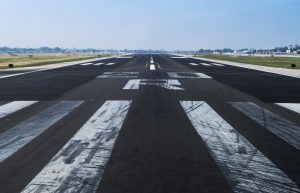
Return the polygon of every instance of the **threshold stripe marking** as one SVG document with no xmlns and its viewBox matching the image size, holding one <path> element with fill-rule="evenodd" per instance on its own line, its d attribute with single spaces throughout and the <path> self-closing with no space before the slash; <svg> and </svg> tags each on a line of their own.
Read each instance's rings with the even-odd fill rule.
<svg viewBox="0 0 300 193">
<path fill-rule="evenodd" d="M 275 103 L 278 105 L 285 108 L 300 114 L 300 103 Z"/>
<path fill-rule="evenodd" d="M 132 102 L 130 101 L 106 101 L 90 119 L 85 124 L 50 161 L 43 169 L 27 186 L 22 192 L 24 193 L 39 192 L 54 192 L 58 193 L 71 192 L 96 192 L 101 180 L 106 164 L 109 159 L 115 142 Z"/>
<path fill-rule="evenodd" d="M 202 101 L 181 101 L 180 103 L 192 124 L 201 137 L 209 148 L 212 156 L 228 181 L 233 188 L 233 192 L 270 192 L 274 193 L 291 192 L 298 192 L 300 191 L 296 184 L 283 172 L 279 169 L 266 157 L 245 138 L 219 115 L 206 103 Z"/>
<path fill-rule="evenodd" d="M 58 121 L 61 119 L 78 106 L 83 102 L 79 101 L 62 101 L 45 110 L 30 118 L 24 121 L 12 128 L 11 128 L 5 132 L 0 134 L 0 163 L 37 137 Z"/>
<path fill-rule="evenodd" d="M 300 127 L 289 121 L 283 118 L 282 118 L 275 114 L 251 102 L 229 102 L 232 106 L 240 111 L 253 120 L 257 123 L 264 127 L 277 136 L 299 150 L 300 148 Z"/>
<path fill-rule="evenodd" d="M 16 101 L 12 102 L 5 104 L 1 106 L 0 107 L 0 118 L 2 118 L 8 115 L 18 111 L 31 105 L 37 103 L 37 101 Z"/>
</svg>

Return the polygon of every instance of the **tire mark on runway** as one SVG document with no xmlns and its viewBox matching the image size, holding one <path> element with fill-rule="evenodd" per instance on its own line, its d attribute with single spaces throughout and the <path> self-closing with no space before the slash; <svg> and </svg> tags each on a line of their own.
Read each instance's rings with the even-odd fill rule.
<svg viewBox="0 0 300 193">
<path fill-rule="evenodd" d="M 0 107 L 0 118 L 2 118 L 20 110 L 36 103 L 38 102 L 36 101 L 15 101 L 13 102 L 12 102 L 5 104 L 1 106 Z"/>
<path fill-rule="evenodd" d="M 77 192 L 90 193 L 96 191 L 101 180 L 104 169 L 110 157 L 114 144 L 131 105 L 132 101 L 106 101 L 90 119 L 86 123 L 67 143 L 33 180 L 32 180 L 22 192 L 24 193 L 39 192 L 59 192 L 63 193 L 68 192 Z"/>
<path fill-rule="evenodd" d="M 54 124 L 80 105 L 83 102 L 79 101 L 62 101 L 45 110 L 34 116 L 26 120 L 12 128 L 11 128 L 5 132 L 0 134 L 0 163 L 13 154 L 23 147 L 49 128 Z"/>
<path fill-rule="evenodd" d="M 240 111 L 260 125 L 264 127 L 283 140 L 293 146 L 299 150 L 300 150 L 300 127 L 289 121 L 283 118 L 282 118 L 275 114 L 251 102 L 230 102 L 231 105 L 235 108 Z"/>
<path fill-rule="evenodd" d="M 300 192 L 299 187 L 283 172 L 279 169 L 244 137 L 221 117 L 206 103 L 202 101 L 180 101 L 181 104 L 192 124 L 198 133 L 205 142 L 210 150 L 212 155 L 235 192 L 261 192 L 268 193 L 270 192 L 275 193 Z"/>
</svg>

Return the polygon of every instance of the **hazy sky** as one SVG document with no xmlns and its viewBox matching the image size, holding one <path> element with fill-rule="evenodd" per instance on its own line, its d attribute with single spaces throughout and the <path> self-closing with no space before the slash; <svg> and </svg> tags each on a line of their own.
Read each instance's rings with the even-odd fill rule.
<svg viewBox="0 0 300 193">
<path fill-rule="evenodd" d="M 263 48 L 300 43 L 300 0 L 105 0 L 0 0 L 0 18 L 1 22 L 0 33 L 0 46 L 25 47 L 56 46 L 72 48 L 112 48 L 121 49 L 125 48 L 132 49 L 190 49 L 231 47 L 232 48 Z"/>
</svg>

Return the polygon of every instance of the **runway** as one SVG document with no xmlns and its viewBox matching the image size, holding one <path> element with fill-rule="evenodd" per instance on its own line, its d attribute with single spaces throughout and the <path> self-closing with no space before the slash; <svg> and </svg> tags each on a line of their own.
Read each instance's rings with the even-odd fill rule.
<svg viewBox="0 0 300 193">
<path fill-rule="evenodd" d="M 54 192 L 149 193 L 250 192 L 300 192 L 300 79 L 286 76 L 231 66 L 221 63 L 173 55 L 134 55 L 129 56 L 101 59 L 58 68 L 35 71 L 22 71 L 17 73 L 13 71 L 0 72 L 0 193 L 30 192 Z"/>
</svg>

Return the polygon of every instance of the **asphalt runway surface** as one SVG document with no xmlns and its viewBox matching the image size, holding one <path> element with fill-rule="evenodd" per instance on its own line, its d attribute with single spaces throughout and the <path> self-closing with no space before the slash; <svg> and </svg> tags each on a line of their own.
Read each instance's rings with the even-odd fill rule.
<svg viewBox="0 0 300 193">
<path fill-rule="evenodd" d="M 4 76 L 14 75 L 14 71 L 0 72 L 0 193 L 33 192 L 88 192 L 111 193 L 184 193 L 214 192 L 218 193 L 235 192 L 300 192 L 300 79 L 195 59 L 171 55 L 134 55 L 123 57 L 106 59 L 64 67 L 26 73 L 9 77 Z"/>
</svg>

